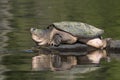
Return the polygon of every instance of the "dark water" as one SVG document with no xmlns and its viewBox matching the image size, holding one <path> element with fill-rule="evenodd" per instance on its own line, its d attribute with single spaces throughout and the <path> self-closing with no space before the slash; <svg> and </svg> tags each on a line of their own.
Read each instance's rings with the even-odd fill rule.
<svg viewBox="0 0 120 80">
<path fill-rule="evenodd" d="M 88 59 L 88 55 L 76 56 L 72 55 L 72 56 L 68 55 L 64 56 L 60 55 L 40 54 L 25 50 L 30 50 L 35 44 L 31 39 L 30 33 L 29 30 L 31 27 L 44 28 L 50 24 L 54 22 L 61 21 L 79 21 L 87 23 L 95 26 L 105 30 L 105 34 L 102 36 L 106 37 L 110 37 L 114 39 L 120 39 L 120 26 L 120 4 L 119 6 L 120 1 L 118 0 L 64 0 L 1 0 L 0 3 L 0 36 L 0 50 L 1 56 L 4 56 L 2 60 L 0 58 L 2 64 L 0 70 L 0 77 L 2 80 L 6 75 L 5 80 L 59 80 L 111 80 L 120 80 L 120 68 L 119 70 L 120 64 L 120 57 L 119 52 L 112 52 L 112 53 L 108 51 L 96 51 L 88 54 L 95 54 L 93 59 L 96 59 L 97 53 L 100 56 L 98 60 L 95 64 Z M 39 65 L 43 62 L 39 62 L 41 58 L 38 57 L 43 56 L 46 62 L 50 63 L 52 64 L 44 64 L 43 67 L 45 67 L 46 71 L 41 71 L 39 70 L 44 69 Z M 34 67 L 33 64 L 33 59 L 34 57 L 36 62 L 39 64 Z M 53 62 L 49 60 L 54 59 Z M 81 52 L 77 54 L 81 54 L 83 52 Z M 6 71 L 3 73 L 1 73 L 2 71 Z M 85 52 L 83 53 L 87 53 L 89 52 Z M 110 56 L 110 61 L 109 59 Z M 84 63 L 81 62 L 86 62 Z M 59 63 L 57 64 L 54 63 Z"/>
</svg>

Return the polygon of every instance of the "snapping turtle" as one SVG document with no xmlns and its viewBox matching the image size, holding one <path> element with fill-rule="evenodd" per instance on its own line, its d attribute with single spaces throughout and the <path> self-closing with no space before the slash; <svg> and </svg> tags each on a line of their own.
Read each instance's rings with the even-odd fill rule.
<svg viewBox="0 0 120 80">
<path fill-rule="evenodd" d="M 44 30 L 33 28 L 30 29 L 30 31 L 32 35 L 32 39 L 36 42 L 37 42 L 37 45 L 54 45 L 56 46 L 62 43 L 65 43 L 72 44 L 78 41 L 85 43 L 92 39 L 100 37 L 104 32 L 104 31 L 91 25 L 85 23 L 79 22 L 69 22 L 65 21 L 67 22 L 57 22 L 50 25 Z"/>
</svg>

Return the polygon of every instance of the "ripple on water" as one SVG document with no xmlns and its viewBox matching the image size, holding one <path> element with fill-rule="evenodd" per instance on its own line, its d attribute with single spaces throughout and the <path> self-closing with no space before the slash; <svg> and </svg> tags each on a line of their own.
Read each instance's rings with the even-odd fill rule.
<svg viewBox="0 0 120 80">
<path fill-rule="evenodd" d="M 10 1 L 8 0 L 0 0 L 0 63 L 2 61 L 2 57 L 6 55 L 7 54 L 3 54 L 1 53 L 6 53 L 7 49 L 5 47 L 9 44 L 7 42 L 9 38 L 7 37 L 9 36 L 5 36 L 10 32 L 11 32 L 12 28 L 9 26 L 10 24 L 8 20 L 9 19 L 11 19 L 12 15 L 10 14 L 8 10 L 10 10 L 10 7 L 8 2 Z M 2 80 L 6 77 L 3 75 L 1 74 L 7 70 L 5 66 L 1 64 L 0 65 L 0 80 Z"/>
</svg>

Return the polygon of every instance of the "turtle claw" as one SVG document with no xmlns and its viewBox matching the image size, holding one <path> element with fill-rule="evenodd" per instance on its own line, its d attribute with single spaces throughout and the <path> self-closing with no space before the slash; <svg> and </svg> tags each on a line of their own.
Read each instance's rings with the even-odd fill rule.
<svg viewBox="0 0 120 80">
<path fill-rule="evenodd" d="M 57 48 L 60 44 L 62 40 L 61 36 L 59 34 L 55 34 L 57 35 L 54 35 L 53 39 L 50 43 L 51 46 L 56 46 Z"/>
<path fill-rule="evenodd" d="M 57 47 L 61 44 L 58 44 L 53 41 L 50 43 L 50 46 L 53 46 Z"/>
</svg>

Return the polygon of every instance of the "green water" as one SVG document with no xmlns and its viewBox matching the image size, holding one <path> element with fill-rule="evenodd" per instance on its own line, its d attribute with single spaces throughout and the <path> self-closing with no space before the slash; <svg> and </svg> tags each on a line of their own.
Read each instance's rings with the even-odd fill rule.
<svg viewBox="0 0 120 80">
<path fill-rule="evenodd" d="M 87 73 L 66 73 L 59 73 L 48 71 L 41 71 L 43 72 L 36 71 L 32 71 L 31 68 L 32 57 L 36 55 L 38 53 L 31 53 L 25 52 L 25 50 L 30 49 L 36 44 L 31 40 L 31 38 L 29 30 L 31 27 L 44 28 L 50 24 L 54 22 L 63 21 L 79 21 L 87 23 L 95 26 L 104 30 L 105 30 L 105 34 L 102 36 L 106 37 L 110 37 L 114 39 L 120 39 L 120 4 L 120 0 L 70 0 L 9 0 L 8 4 L 10 5 L 10 10 L 8 11 L 12 14 L 12 18 L 8 20 L 10 24 L 8 25 L 13 28 L 12 32 L 11 32 L 6 35 L 10 38 L 7 42 L 9 46 L 6 46 L 7 52 L 5 53 L 9 54 L 3 58 L 1 64 L 4 64 L 9 71 L 4 72 L 3 75 L 8 76 L 4 79 L 7 80 L 57 80 L 86 80 L 120 80 L 120 68 L 119 70 L 120 65 L 119 54 L 113 53 L 117 55 L 118 55 L 116 60 L 116 57 L 113 58 L 111 62 L 107 63 L 106 62 L 100 63 L 102 64 L 102 68 L 98 70 Z M 58 77 L 61 76 L 63 77 Z"/>
</svg>

